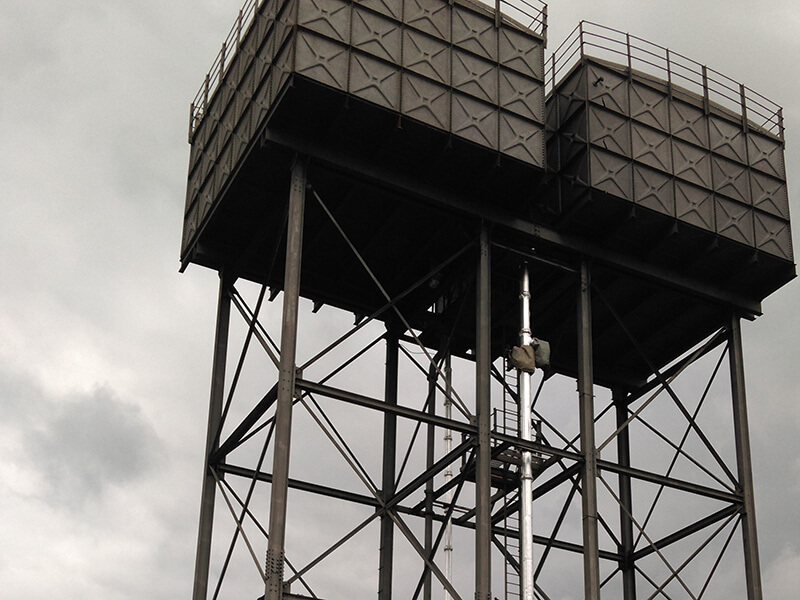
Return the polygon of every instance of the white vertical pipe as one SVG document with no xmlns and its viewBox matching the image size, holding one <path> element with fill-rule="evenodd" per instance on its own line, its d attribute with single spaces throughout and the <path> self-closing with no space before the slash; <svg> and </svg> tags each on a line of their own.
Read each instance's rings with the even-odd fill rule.
<svg viewBox="0 0 800 600">
<path fill-rule="evenodd" d="M 447 580 L 452 582 L 452 554 L 453 550 L 452 541 L 452 517 L 446 523 L 444 542 L 445 568 L 444 573 Z M 451 367 L 451 360 L 449 352 L 446 357 L 445 370 L 445 378 L 446 392 L 444 402 L 445 414 L 445 418 L 452 419 L 452 407 L 451 396 L 452 390 Z M 449 454 L 452 449 L 452 430 L 445 430 L 444 437 L 444 454 Z M 445 484 L 449 483 L 453 477 L 452 464 L 447 466 L 444 475 Z M 452 490 L 448 490 L 445 495 L 445 503 L 449 505 L 453 500 L 453 494 Z M 451 600 L 452 598 L 449 592 L 445 589 L 444 600 Z"/>
<path fill-rule="evenodd" d="M 534 567 L 533 563 L 532 496 L 532 453 L 524 449 L 521 454 L 520 487 L 520 576 L 521 600 L 534 600 Z M 532 442 L 532 422 L 531 373 L 518 369 L 519 421 L 519 438 Z M 522 268 L 520 297 L 521 303 L 521 327 L 519 335 L 520 346 L 532 344 L 530 312 L 530 285 L 528 268 L 526 263 Z"/>
</svg>

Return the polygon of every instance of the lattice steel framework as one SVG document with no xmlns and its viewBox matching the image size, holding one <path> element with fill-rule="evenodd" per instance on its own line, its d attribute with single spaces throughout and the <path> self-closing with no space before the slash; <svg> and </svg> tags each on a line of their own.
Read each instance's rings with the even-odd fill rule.
<svg viewBox="0 0 800 600">
<path fill-rule="evenodd" d="M 760 315 L 760 300 L 794 276 L 782 156 L 783 128 L 779 108 L 758 124 L 751 121 L 753 93 L 739 86 L 741 112 L 711 101 L 708 69 L 701 68 L 701 95 L 672 83 L 676 55 L 666 52 L 667 82 L 633 68 L 637 38 L 622 37 L 627 64 L 614 64 L 583 51 L 591 38 L 582 25 L 572 46 L 544 72 L 545 9 L 528 7 L 511 20 L 500 11 L 462 1 L 248 1 L 191 110 L 192 152 L 182 259 L 221 272 L 194 597 L 339 598 L 376 588 L 379 600 L 447 598 L 518 598 L 520 456 L 531 452 L 535 598 L 693 598 L 730 597 L 730 578 L 748 600 L 762 600 L 749 443 L 740 320 Z M 505 366 L 506 349 L 518 341 L 520 268 L 530 277 L 532 335 L 552 342 L 552 369 L 534 374 L 533 439 L 519 436 L 517 377 Z M 357 567 L 371 560 L 379 568 L 366 587 Z M 326 339 L 342 322 L 340 308 L 355 315 L 355 324 Z M 697 112 L 693 129 L 673 116 Z M 325 515 L 338 515 L 313 534 L 308 530 Z M 333 583 L 328 564 L 350 575 Z M 545 78 L 551 82 L 545 129 Z M 439 97 L 447 104 L 416 111 Z M 282 292 L 282 310 L 270 307 Z"/>
</svg>

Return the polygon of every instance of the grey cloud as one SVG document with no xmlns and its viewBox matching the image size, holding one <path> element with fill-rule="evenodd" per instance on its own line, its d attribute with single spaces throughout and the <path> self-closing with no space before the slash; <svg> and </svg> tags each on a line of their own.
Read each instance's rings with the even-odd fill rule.
<svg viewBox="0 0 800 600">
<path fill-rule="evenodd" d="M 41 491 L 44 500 L 50 503 L 78 507 L 88 500 L 100 497 L 109 485 L 119 486 L 135 480 L 153 468 L 160 456 L 160 442 L 152 427 L 143 417 L 138 407 L 121 401 L 109 387 L 101 387 L 92 392 L 60 402 L 53 402 L 44 418 L 31 429 L 23 442 L 26 457 L 38 471 L 45 483 Z"/>
</svg>

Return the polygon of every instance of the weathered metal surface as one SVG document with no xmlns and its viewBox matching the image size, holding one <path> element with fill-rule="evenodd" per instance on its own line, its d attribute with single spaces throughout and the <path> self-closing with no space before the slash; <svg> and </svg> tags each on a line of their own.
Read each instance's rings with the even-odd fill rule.
<svg viewBox="0 0 800 600">
<path fill-rule="evenodd" d="M 497 23 L 493 10 L 480 3 L 433 0 L 272 0 L 256 4 L 252 25 L 238 43 L 238 51 L 229 48 L 230 59 L 217 69 L 218 86 L 209 99 L 200 99 L 201 109 L 193 105 L 190 129 L 191 153 L 182 251 L 185 255 L 264 124 L 291 78 L 297 76 L 392 111 L 534 167 L 544 169 L 544 128 L 543 37 L 504 17 Z"/>
<path fill-rule="evenodd" d="M 587 189 L 602 193 L 596 200 L 600 204 L 604 195 L 622 199 L 713 235 L 720 236 L 781 260 L 793 261 L 783 152 L 782 123 L 777 115 L 777 129 L 769 119 L 764 123 L 750 121 L 743 86 L 740 110 L 709 100 L 708 72 L 703 66 L 704 88 L 696 93 L 623 64 L 617 64 L 582 53 L 578 63 L 548 96 L 548 124 L 554 133 L 550 135 L 550 168 L 580 187 L 562 186 L 561 202 L 568 207 Z M 667 65 L 664 78 L 675 77 Z"/>
</svg>

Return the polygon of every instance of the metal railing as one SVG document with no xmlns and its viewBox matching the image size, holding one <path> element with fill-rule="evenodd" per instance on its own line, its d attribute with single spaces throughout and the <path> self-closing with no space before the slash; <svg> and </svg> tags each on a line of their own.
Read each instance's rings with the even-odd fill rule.
<svg viewBox="0 0 800 600">
<path fill-rule="evenodd" d="M 237 18 L 198 91 L 190 105 L 189 136 L 190 141 L 208 111 L 210 101 L 223 79 L 227 68 L 231 63 L 243 40 L 265 0 L 246 0 Z M 547 5 L 540 0 L 477 0 L 487 6 L 494 7 L 499 20 L 501 14 L 505 15 L 538 35 L 546 39 L 547 23 Z"/>
<path fill-rule="evenodd" d="M 503 15 L 520 24 L 534 33 L 546 40 L 547 28 L 547 6 L 542 0 L 478 0 L 485 4 L 493 6 L 498 19 Z"/>
<path fill-rule="evenodd" d="M 619 64 L 666 81 L 671 86 L 675 86 L 700 96 L 707 109 L 712 103 L 737 115 L 745 125 L 753 125 L 783 139 L 784 127 L 782 108 L 762 95 L 722 74 L 680 54 L 624 32 L 582 20 L 575 29 L 553 53 L 547 61 L 545 76 L 546 90 L 548 94 L 562 78 L 567 75 L 576 62 L 586 56 Z"/>
<path fill-rule="evenodd" d="M 220 51 L 217 55 L 200 88 L 190 105 L 190 113 L 189 136 L 190 140 L 204 117 L 207 113 L 210 100 L 222 81 L 227 68 L 231 63 L 250 27 L 254 21 L 258 10 L 265 0 L 246 0 L 243 6 L 239 11 L 237 19 L 222 44 Z"/>
</svg>

